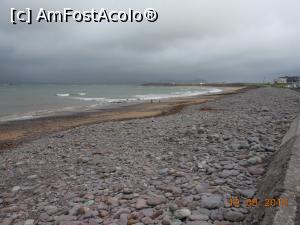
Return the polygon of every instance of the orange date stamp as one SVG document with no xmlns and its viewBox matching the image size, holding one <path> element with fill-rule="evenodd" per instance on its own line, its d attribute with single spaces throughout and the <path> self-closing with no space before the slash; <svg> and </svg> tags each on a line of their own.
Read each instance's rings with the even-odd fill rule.
<svg viewBox="0 0 300 225">
<path fill-rule="evenodd" d="M 266 198 L 262 199 L 254 198 L 249 198 L 242 201 L 237 197 L 230 197 L 229 202 L 230 207 L 236 207 L 236 208 L 240 207 L 241 204 L 243 204 L 247 207 L 255 207 L 262 206 L 267 208 L 274 207 L 287 207 L 288 205 L 288 199 L 284 198 Z"/>
</svg>

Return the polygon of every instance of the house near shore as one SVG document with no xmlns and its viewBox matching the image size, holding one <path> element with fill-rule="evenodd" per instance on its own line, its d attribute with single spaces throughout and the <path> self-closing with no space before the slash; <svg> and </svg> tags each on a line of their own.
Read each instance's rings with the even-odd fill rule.
<svg viewBox="0 0 300 225">
<path fill-rule="evenodd" d="M 275 79 L 274 83 L 276 84 L 280 84 L 290 88 L 300 88 L 300 76 L 282 76 Z"/>
</svg>

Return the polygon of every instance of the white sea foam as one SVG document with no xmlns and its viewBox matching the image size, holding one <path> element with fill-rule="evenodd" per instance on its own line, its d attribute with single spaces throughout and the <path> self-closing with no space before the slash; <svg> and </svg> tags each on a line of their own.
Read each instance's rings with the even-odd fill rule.
<svg viewBox="0 0 300 225">
<path fill-rule="evenodd" d="M 218 93 L 223 91 L 221 89 L 213 88 L 211 89 L 207 92 L 212 93 Z"/>
<path fill-rule="evenodd" d="M 34 116 L 32 115 L 13 115 L 9 116 L 6 116 L 0 117 L 0 122 L 12 121 L 19 120 L 25 120 L 34 118 Z"/>
<path fill-rule="evenodd" d="M 221 89 L 213 88 L 212 89 L 208 89 L 199 91 L 190 91 L 192 90 L 186 91 L 182 91 L 172 92 L 169 94 L 151 94 L 139 95 L 135 95 L 136 98 L 140 100 L 153 100 L 164 99 L 180 97 L 185 97 L 201 95 L 212 93 L 216 93 L 221 92 L 223 91 Z"/>
<path fill-rule="evenodd" d="M 63 97 L 67 97 L 71 95 L 68 93 L 57 93 L 56 96 Z"/>
<path fill-rule="evenodd" d="M 110 98 L 94 97 L 73 97 L 72 99 L 87 101 L 93 101 L 97 102 L 110 103 L 123 102 L 134 101 L 138 99 L 136 98 L 120 98 L 114 99 Z"/>
<path fill-rule="evenodd" d="M 43 89 L 38 85 L 36 91 L 40 91 L 41 98 L 34 98 L 31 100 L 30 96 L 36 96 L 35 92 L 31 92 L 33 88 L 32 86 L 26 87 L 25 97 L 28 103 L 26 108 L 22 109 L 25 113 L 20 113 L 18 109 L 18 104 L 23 104 L 23 99 L 20 100 L 16 97 L 15 104 L 16 109 L 12 108 L 7 110 L 0 110 L 0 121 L 18 120 L 22 120 L 40 117 L 48 116 L 77 111 L 82 111 L 105 107 L 105 106 L 113 104 L 133 102 L 154 100 L 174 98 L 210 94 L 221 92 L 223 90 L 212 87 L 165 87 L 132 87 L 116 86 L 118 87 L 101 85 L 100 86 L 80 87 L 80 89 L 68 86 L 64 87 L 60 86 L 43 86 Z M 0 86 L 11 100 L 13 98 L 15 91 L 19 96 L 19 92 L 23 91 L 24 87 L 19 89 L 3 86 Z M 57 91 L 55 91 L 57 98 L 53 100 L 53 87 Z M 6 109 L 4 104 L 0 105 L 2 109 Z M 77 102 L 73 100 L 78 100 L 83 102 Z M 117 91 L 113 91 L 115 87 Z M 91 93 L 95 93 L 95 95 L 91 95 Z M 3 99 L 6 99 L 5 94 Z M 13 92 L 12 96 L 9 95 Z"/>
<path fill-rule="evenodd" d="M 68 106 L 70 107 L 65 107 L 57 109 L 41 110 L 40 110 L 29 112 L 19 114 L 15 114 L 7 116 L 4 116 L 0 117 L 0 122 L 10 121 L 21 120 L 25 120 L 37 118 L 45 117 L 53 115 L 57 115 L 57 113 L 61 113 L 72 112 L 82 109 L 83 110 L 86 108 L 82 107 L 74 107 Z"/>
<path fill-rule="evenodd" d="M 105 99 L 106 98 L 96 97 L 73 97 L 73 99 L 87 101 L 104 101 Z"/>
<path fill-rule="evenodd" d="M 86 101 L 90 101 L 106 103 L 113 103 L 126 102 L 139 101 L 139 100 L 143 101 L 150 100 L 154 100 L 183 97 L 194 96 L 207 94 L 211 93 L 215 93 L 222 92 L 222 90 L 221 89 L 213 88 L 209 88 L 205 89 L 201 89 L 201 91 L 197 90 L 181 89 L 181 91 L 172 92 L 168 94 L 145 94 L 135 95 L 131 97 L 127 98 L 113 98 L 93 97 L 75 97 L 71 98 L 74 99 Z"/>
</svg>

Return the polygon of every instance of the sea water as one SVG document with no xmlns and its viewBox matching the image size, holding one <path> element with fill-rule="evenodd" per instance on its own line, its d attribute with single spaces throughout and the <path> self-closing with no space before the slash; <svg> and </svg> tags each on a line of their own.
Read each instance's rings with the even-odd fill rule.
<svg viewBox="0 0 300 225">
<path fill-rule="evenodd" d="M 202 95 L 212 93 L 220 92 L 221 90 L 217 88 L 194 86 L 152 86 L 130 85 L 68 85 L 46 84 L 37 84 L 27 85 L 22 84 L 14 85 L 0 84 L 0 122 L 3 121 L 32 118 L 37 117 L 52 115 L 65 112 L 70 112 L 83 111 L 103 108 L 112 105 L 123 103 L 132 103 L 141 101 L 145 101 L 165 99 L 179 97 Z"/>
</svg>

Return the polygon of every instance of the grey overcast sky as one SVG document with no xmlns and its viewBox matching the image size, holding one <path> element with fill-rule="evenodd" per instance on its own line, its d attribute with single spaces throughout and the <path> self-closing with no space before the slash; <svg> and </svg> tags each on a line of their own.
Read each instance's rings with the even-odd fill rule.
<svg viewBox="0 0 300 225">
<path fill-rule="evenodd" d="M 73 0 L 50 0 L 46 1 L 34 0 L 0 0 L 0 83 L 16 82 L 29 83 L 35 82 L 92 83 L 134 83 L 160 81 L 198 81 L 202 79 L 212 82 L 218 81 L 233 82 L 261 82 L 265 79 L 270 80 L 281 74 L 300 75 L 300 0 L 190 0 L 186 1 L 178 0 L 128 0 L 124 1 L 116 0 L 91 0 L 87 1 Z M 156 9 L 159 15 L 158 21 L 154 23 L 50 23 L 35 23 L 31 25 L 21 24 L 14 25 L 10 23 L 10 8 L 25 9 L 27 6 L 35 11 L 40 8 L 51 10 L 61 10 L 66 7 L 79 10 L 98 9 L 104 7 L 108 9 L 125 10 L 129 8 L 143 10 L 150 7 Z"/>
</svg>

